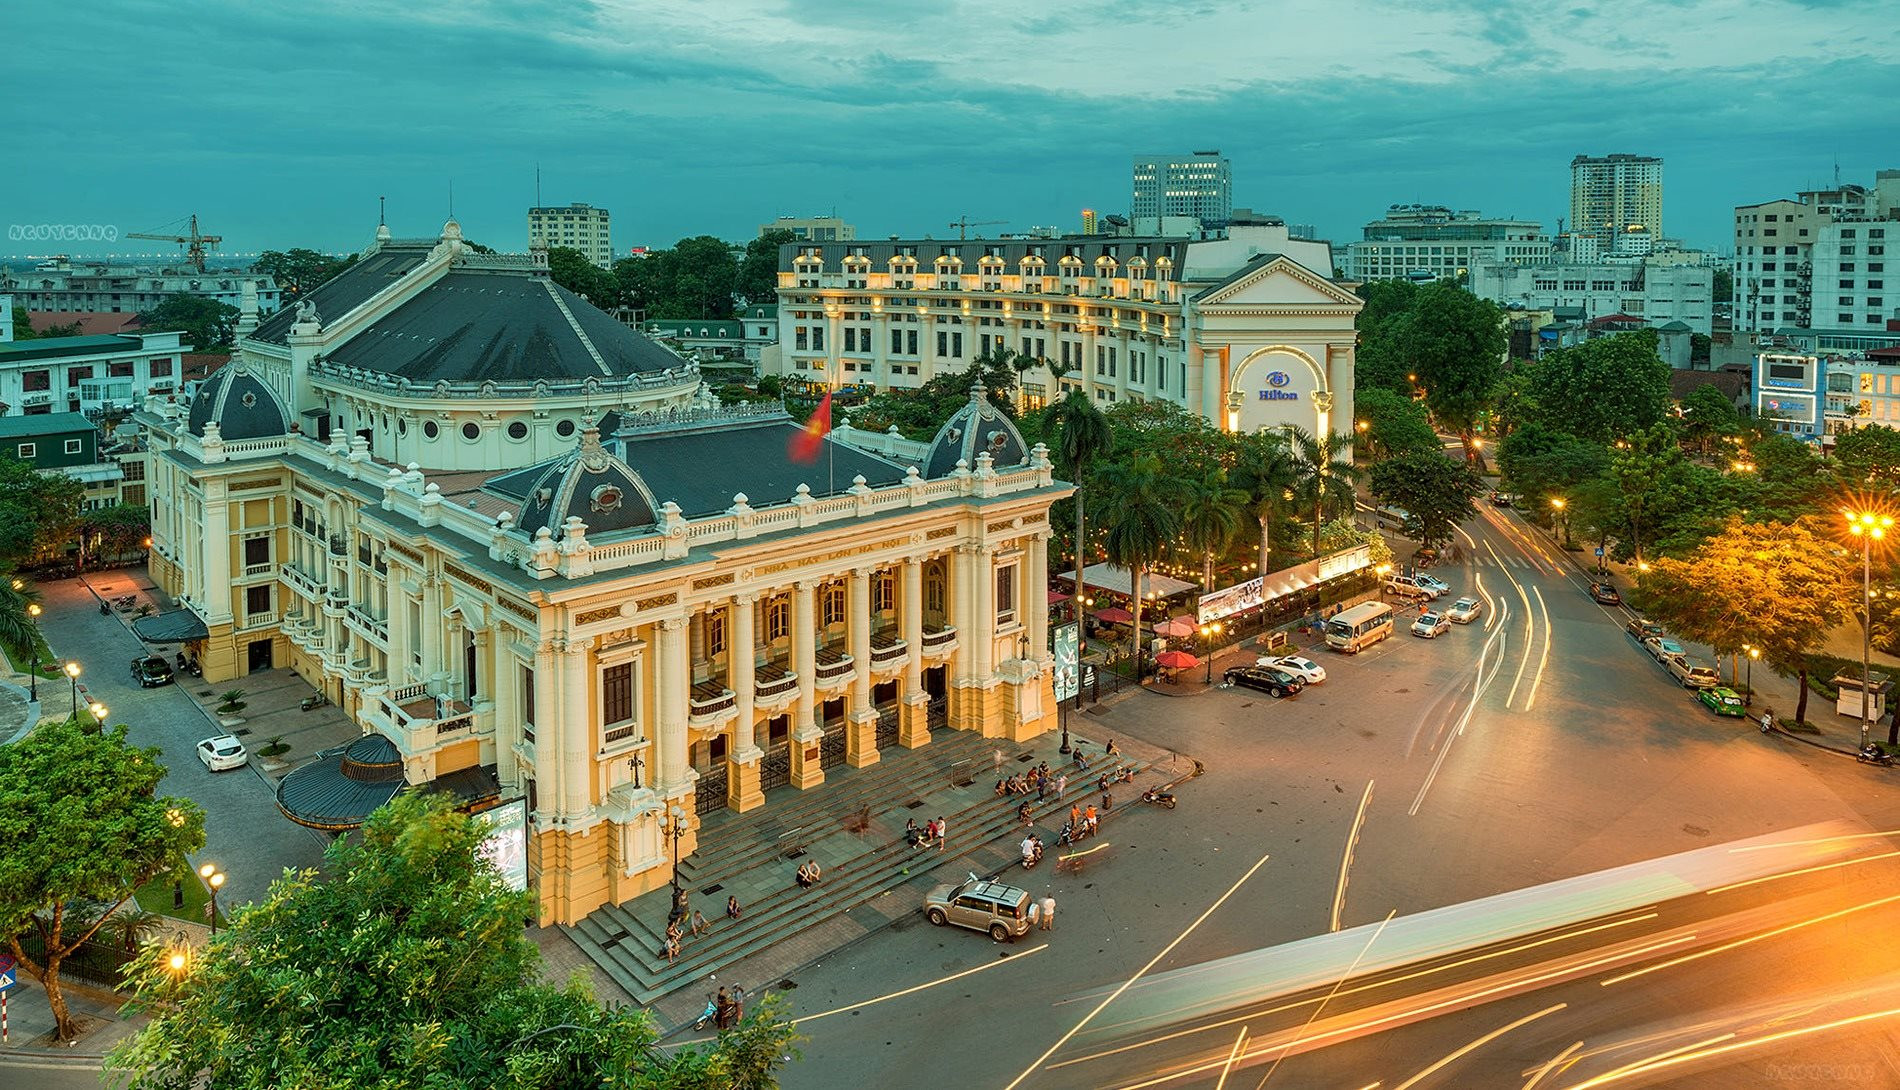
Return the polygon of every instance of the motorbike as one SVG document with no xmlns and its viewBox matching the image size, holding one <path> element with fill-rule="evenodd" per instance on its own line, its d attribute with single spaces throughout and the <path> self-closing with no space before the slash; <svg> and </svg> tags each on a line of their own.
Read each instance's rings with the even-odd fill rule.
<svg viewBox="0 0 1900 1090">
<path fill-rule="evenodd" d="M 317 693 L 303 699 L 300 703 L 300 710 L 306 712 L 326 706 L 331 703 L 326 694 Z"/>
<path fill-rule="evenodd" d="M 709 993 L 706 1006 L 692 1024 L 692 1028 L 696 1031 L 719 1025 L 720 1013 L 717 993 Z M 731 1013 L 730 1018 L 734 1024 L 743 1016 L 744 989 L 735 985 L 731 990 L 729 1000 Z"/>
<path fill-rule="evenodd" d="M 1176 798 L 1174 794 L 1161 788 L 1151 788 L 1144 791 L 1141 797 L 1141 801 L 1172 809 L 1176 808 Z"/>
<path fill-rule="evenodd" d="M 136 595 L 129 594 L 116 597 L 112 600 L 113 605 L 120 610 L 131 610 L 136 604 Z"/>
<path fill-rule="evenodd" d="M 1025 839 L 1022 849 L 1022 865 L 1024 869 L 1032 868 L 1042 859 L 1044 847 L 1039 837 L 1032 836 Z"/>
<path fill-rule="evenodd" d="M 1856 754 L 1856 760 L 1860 762 L 1885 767 L 1892 767 L 1896 759 L 1874 742 L 1870 742 L 1860 748 Z"/>
<path fill-rule="evenodd" d="M 194 677 L 202 677 L 202 668 L 199 662 L 194 658 L 189 658 L 186 662 L 184 669 L 187 674 Z"/>
</svg>

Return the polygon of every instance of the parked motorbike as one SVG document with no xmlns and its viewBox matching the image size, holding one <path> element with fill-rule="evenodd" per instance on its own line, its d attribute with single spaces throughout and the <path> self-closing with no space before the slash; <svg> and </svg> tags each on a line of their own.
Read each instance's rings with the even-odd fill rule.
<svg viewBox="0 0 1900 1090">
<path fill-rule="evenodd" d="M 191 676 L 196 677 L 202 677 L 202 668 L 199 662 L 194 658 L 188 658 L 184 666 L 184 671 Z"/>
<path fill-rule="evenodd" d="M 1856 753 L 1856 760 L 1862 763 L 1872 764 L 1884 767 L 1892 767 L 1896 759 L 1874 742 L 1869 742 Z"/>
<path fill-rule="evenodd" d="M 1173 793 L 1160 788 L 1151 788 L 1144 791 L 1141 797 L 1141 801 L 1161 806 L 1173 810 L 1176 806 L 1176 798 Z"/>
<path fill-rule="evenodd" d="M 120 610 L 125 611 L 133 609 L 136 605 L 137 600 L 136 595 L 129 594 L 116 597 L 112 600 L 112 604 Z"/>
<path fill-rule="evenodd" d="M 317 693 L 303 699 L 300 703 L 300 710 L 306 712 L 323 707 L 331 703 L 326 694 Z"/>
</svg>

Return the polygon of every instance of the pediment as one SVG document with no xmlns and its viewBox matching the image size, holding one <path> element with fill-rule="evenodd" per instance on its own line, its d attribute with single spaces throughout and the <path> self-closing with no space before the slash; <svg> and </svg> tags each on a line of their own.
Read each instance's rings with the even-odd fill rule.
<svg viewBox="0 0 1900 1090">
<path fill-rule="evenodd" d="M 1363 303 L 1357 295 L 1315 274 L 1290 258 L 1275 256 L 1262 259 L 1202 293 L 1197 299 L 1199 306 L 1284 306 L 1349 305 L 1357 308 Z"/>
</svg>

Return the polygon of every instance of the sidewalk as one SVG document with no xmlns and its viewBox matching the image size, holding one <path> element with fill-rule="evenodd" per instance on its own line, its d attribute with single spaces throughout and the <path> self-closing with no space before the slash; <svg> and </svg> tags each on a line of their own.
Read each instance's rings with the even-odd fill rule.
<svg viewBox="0 0 1900 1090">
<path fill-rule="evenodd" d="M 138 1032 L 149 1019 L 143 1015 L 126 1018 L 119 1013 L 123 1001 L 116 993 L 66 973 L 61 975 L 60 986 L 71 1016 L 79 1023 L 79 1033 L 70 1046 L 59 1043 L 55 1033 L 55 1020 L 39 981 L 21 969 L 17 986 L 9 990 L 7 1012 L 10 1044 L 0 1045 L 0 1057 L 33 1057 L 74 1061 L 77 1066 L 97 1067 L 107 1052 Z"/>
</svg>

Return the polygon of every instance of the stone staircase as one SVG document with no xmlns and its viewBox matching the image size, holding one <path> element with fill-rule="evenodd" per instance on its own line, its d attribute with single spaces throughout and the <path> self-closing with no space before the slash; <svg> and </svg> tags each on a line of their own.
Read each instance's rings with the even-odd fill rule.
<svg viewBox="0 0 1900 1090">
<path fill-rule="evenodd" d="M 1021 828 L 1016 809 L 1027 798 L 1050 849 L 1071 803 L 1093 801 L 1100 762 L 1084 773 L 1071 772 L 1067 793 L 1036 804 L 1033 796 L 995 797 L 995 751 L 1004 752 L 1003 775 L 1014 775 L 1045 759 L 1055 768 L 1053 742 L 1012 743 L 961 731 L 938 730 L 929 746 L 914 750 L 886 750 L 880 763 L 865 769 L 828 769 L 829 782 L 812 792 L 775 788 L 764 808 L 745 815 L 722 810 L 704 817 L 694 853 L 680 861 L 680 883 L 715 926 L 709 935 L 686 936 L 678 960 L 668 963 L 663 946 L 671 891 L 663 888 L 621 905 L 608 905 L 563 930 L 604 972 L 643 1005 L 805 930 L 862 906 L 936 868 L 945 867 L 951 880 L 961 878 L 977 855 L 978 870 L 992 871 L 1014 856 Z M 904 819 L 946 818 L 949 831 L 946 850 L 911 848 L 903 838 Z M 821 863 L 824 878 L 814 888 L 799 888 L 793 873 L 808 858 Z M 744 917 L 736 923 L 723 916 L 727 894 L 739 897 Z M 1122 785 L 1117 808 L 1133 801 L 1134 789 Z M 1120 758 L 1113 767 L 1145 768 L 1142 762 Z"/>
</svg>

